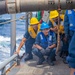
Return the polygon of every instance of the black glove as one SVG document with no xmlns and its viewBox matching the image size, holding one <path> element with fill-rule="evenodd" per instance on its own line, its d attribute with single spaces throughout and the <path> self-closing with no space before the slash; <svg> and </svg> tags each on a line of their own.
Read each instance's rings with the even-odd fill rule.
<svg viewBox="0 0 75 75">
<path fill-rule="evenodd" d="M 49 51 L 50 53 L 50 48 L 48 46 L 46 49 L 47 54 Z"/>
<path fill-rule="evenodd" d="M 46 53 L 45 49 L 42 48 L 40 51 L 44 56 Z"/>
</svg>

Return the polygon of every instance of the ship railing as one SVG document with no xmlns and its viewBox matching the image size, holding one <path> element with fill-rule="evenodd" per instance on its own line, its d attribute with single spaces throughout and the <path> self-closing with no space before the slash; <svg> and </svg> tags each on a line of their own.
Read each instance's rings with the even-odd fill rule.
<svg viewBox="0 0 75 75">
<path fill-rule="evenodd" d="M 20 65 L 20 60 L 19 55 L 15 54 L 13 55 L 9 58 L 0 64 L 0 67 L 1 75 L 6 75 L 6 70 L 7 72 L 6 67 L 7 65 L 13 61 L 16 61 L 10 66 L 11 68 L 14 64 L 15 63 L 17 63 L 17 65 Z"/>
<path fill-rule="evenodd" d="M 16 63 L 14 62 L 14 63 L 11 62 L 16 61 L 17 62 L 17 65 L 20 65 L 20 58 L 18 54 L 14 54 L 14 55 L 12 55 L 12 56 L 0 64 L 0 71 L 1 71 L 1 75 L 6 75 L 7 72 L 6 67 L 10 63 L 11 66 L 10 67 L 9 69 L 14 66 L 14 63 Z M 14 16 L 12 20 L 5 22 L 0 23 L 0 24 L 6 24 L 6 23 L 13 22 L 13 24 L 12 24 L 12 29 L 11 29 L 12 30 L 11 33 L 12 35 L 11 35 L 11 53 L 10 54 L 13 54 L 14 48 L 16 47 L 15 45 L 16 45 L 16 42 L 15 41 L 16 39 L 15 38 L 17 37 L 15 36 L 16 30 L 13 29 L 16 29 L 16 25 L 14 24 L 15 22 L 13 21 L 20 20 L 20 19 L 25 19 L 25 17 L 23 16 L 18 19 L 15 19 L 15 15 L 11 15 Z M 26 19 L 27 20 L 27 23 L 28 23 L 28 19 L 29 18 L 28 15 L 29 13 L 26 13 L 27 14 Z M 28 24 L 27 24 L 26 29 L 27 29 L 28 26 Z M 28 18 L 27 17 L 28 17 Z M 14 33 L 14 34 L 13 34 Z M 13 42 L 14 41 L 14 42 Z"/>
</svg>

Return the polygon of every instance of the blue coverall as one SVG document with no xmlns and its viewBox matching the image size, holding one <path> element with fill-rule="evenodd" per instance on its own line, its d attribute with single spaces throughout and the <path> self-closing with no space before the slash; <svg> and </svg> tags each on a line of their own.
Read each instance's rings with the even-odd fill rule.
<svg viewBox="0 0 75 75">
<path fill-rule="evenodd" d="M 48 40 L 47 39 L 49 36 L 43 36 L 43 38 L 45 38 L 44 40 L 42 40 L 42 42 L 41 42 L 41 37 L 40 37 L 40 34 L 41 32 L 39 32 L 36 38 L 35 44 L 37 44 L 43 48 L 46 49 L 48 47 Z M 51 58 L 51 61 L 54 61 L 55 58 L 55 50 L 57 50 L 55 48 L 52 48 L 50 52 L 46 54 L 49 57 Z M 41 53 L 39 49 L 33 49 L 33 53 L 40 58 L 39 59 L 42 59 L 44 55 Z M 55 36 L 55 33 L 53 31 L 52 44 L 56 44 L 56 36 Z M 43 41 L 46 40 L 45 42 Z M 43 44 L 42 42 L 44 42 Z"/>
<path fill-rule="evenodd" d="M 69 53 L 67 57 L 67 61 L 68 63 L 71 68 L 75 68 L 75 40 L 74 42 L 75 38 L 75 22 L 74 24 L 75 20 L 74 22 L 75 18 L 75 11 L 73 10 L 66 10 L 65 19 L 66 17 L 65 21 L 65 25 L 64 23 L 65 29 L 65 35 L 69 41 L 69 47 L 68 51 Z"/>
</svg>

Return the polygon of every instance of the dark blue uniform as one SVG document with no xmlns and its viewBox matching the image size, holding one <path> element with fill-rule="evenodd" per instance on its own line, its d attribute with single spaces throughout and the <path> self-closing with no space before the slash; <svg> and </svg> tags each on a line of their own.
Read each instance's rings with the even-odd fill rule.
<svg viewBox="0 0 75 75">
<path fill-rule="evenodd" d="M 69 56 L 68 54 L 67 59 L 68 63 L 71 68 L 75 68 L 75 31 L 74 34 L 71 40 L 69 47 Z"/>
<path fill-rule="evenodd" d="M 75 40 L 74 42 L 75 38 L 75 11 L 73 10 L 66 10 L 65 18 L 66 20 L 65 19 L 65 23 L 64 27 L 65 25 L 65 30 L 66 36 L 69 40 L 69 51 L 68 49 L 69 55 L 68 53 L 67 59 L 68 63 L 71 68 L 75 68 Z"/>
<path fill-rule="evenodd" d="M 74 31 L 72 30 L 70 30 L 70 25 L 69 18 L 67 13 L 65 13 L 64 24 L 65 35 L 68 41 L 69 44 L 70 42 L 70 41 L 73 35 Z"/>
<path fill-rule="evenodd" d="M 32 54 L 31 51 L 32 51 L 32 47 L 35 41 L 35 39 L 31 37 L 28 31 L 27 31 L 24 36 L 24 38 L 26 38 L 27 39 L 25 43 L 26 53 L 31 54 Z"/>
<path fill-rule="evenodd" d="M 35 44 L 37 44 L 43 48 L 44 48 L 45 51 L 47 47 L 52 45 L 55 44 L 56 44 L 56 37 L 54 33 L 55 32 L 50 32 L 50 35 L 46 36 L 42 33 L 44 32 L 39 32 L 36 38 Z M 54 48 L 53 47 L 50 51 L 45 54 L 46 55 L 48 56 L 49 59 L 50 57 L 49 62 L 50 60 L 53 61 L 55 60 L 55 53 L 56 49 Z M 34 50 L 33 48 L 33 53 L 37 56 L 39 57 L 41 63 L 44 59 L 44 57 L 43 56 L 45 55 L 40 52 L 42 51 L 36 48 Z M 51 36 L 51 37 L 50 38 L 50 36 Z M 49 39 L 48 40 L 48 38 L 49 38 Z"/>
<path fill-rule="evenodd" d="M 44 35 L 43 32 L 39 32 L 36 38 L 35 44 L 37 44 L 44 48 L 45 50 L 48 46 L 48 43 L 49 45 L 49 46 L 55 44 L 56 44 L 56 37 L 54 32 L 50 31 L 49 35 L 47 36 Z M 49 36 L 51 36 L 51 38 L 50 39 L 52 40 L 50 40 L 51 44 L 50 45 L 49 43 L 49 38 L 48 40 Z M 39 35 L 42 34 L 42 36 Z"/>
</svg>

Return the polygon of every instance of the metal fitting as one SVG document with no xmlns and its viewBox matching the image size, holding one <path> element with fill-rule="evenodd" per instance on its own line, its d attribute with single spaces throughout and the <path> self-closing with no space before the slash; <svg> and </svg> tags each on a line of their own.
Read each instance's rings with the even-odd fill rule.
<svg viewBox="0 0 75 75">
<path fill-rule="evenodd" d="M 56 9 L 55 2 L 55 0 L 48 0 L 48 9 L 51 10 Z"/>
<path fill-rule="evenodd" d="M 16 0 L 6 0 L 6 4 L 8 13 L 16 13 Z"/>
</svg>

